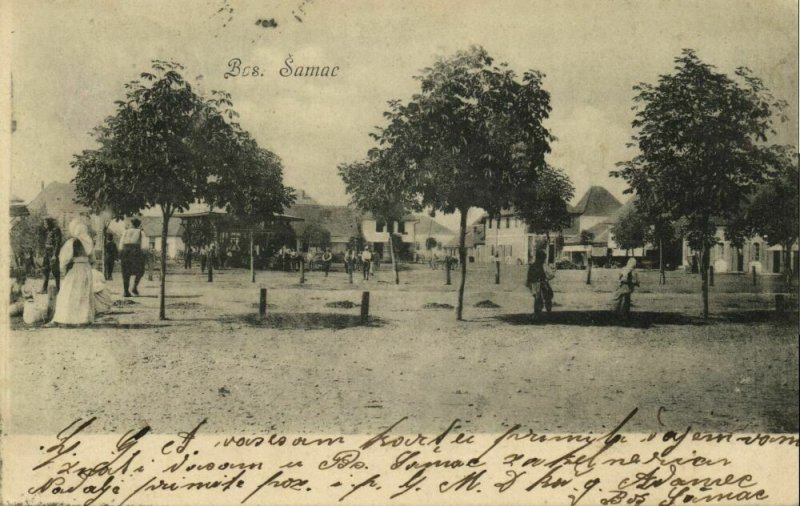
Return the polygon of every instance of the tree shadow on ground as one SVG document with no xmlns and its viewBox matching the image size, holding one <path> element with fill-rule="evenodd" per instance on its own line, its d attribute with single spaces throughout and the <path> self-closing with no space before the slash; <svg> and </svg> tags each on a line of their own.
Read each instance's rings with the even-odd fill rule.
<svg viewBox="0 0 800 506">
<path fill-rule="evenodd" d="M 301 329 L 305 330 L 324 329 L 338 330 L 356 327 L 381 327 L 386 323 L 383 319 L 371 316 L 366 324 L 362 324 L 360 316 L 356 315 L 339 313 L 292 313 L 270 312 L 263 320 L 257 314 L 248 314 L 228 315 L 220 317 L 219 321 L 223 323 L 242 323 L 256 327 L 283 329 Z"/>
<path fill-rule="evenodd" d="M 530 313 L 496 315 L 495 319 L 514 325 L 565 325 L 576 326 L 649 328 L 655 325 L 685 325 L 700 326 L 718 323 L 764 323 L 791 324 L 797 321 L 798 312 L 789 312 L 780 314 L 773 311 L 762 310 L 750 311 L 740 311 L 711 314 L 708 319 L 704 319 L 699 315 L 692 315 L 674 312 L 636 311 L 632 312 L 628 321 L 624 321 L 610 311 L 590 310 L 586 311 L 555 311 L 549 314 L 545 314 L 538 320 L 533 320 Z"/>
<path fill-rule="evenodd" d="M 183 299 L 194 298 L 200 298 L 201 296 L 202 295 L 193 294 L 191 295 L 168 295 L 164 296 L 168 299 L 171 298 Z M 140 295 L 132 297 L 135 298 L 157 298 L 160 296 L 156 295 Z"/>
</svg>

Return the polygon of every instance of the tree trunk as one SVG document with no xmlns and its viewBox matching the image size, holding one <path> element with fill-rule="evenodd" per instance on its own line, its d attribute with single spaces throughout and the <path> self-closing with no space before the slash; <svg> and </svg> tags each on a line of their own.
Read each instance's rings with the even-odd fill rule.
<svg viewBox="0 0 800 506">
<path fill-rule="evenodd" d="M 161 270 L 160 283 L 159 318 L 161 320 L 166 320 L 165 307 L 165 295 L 166 275 L 167 253 L 167 241 L 169 222 L 171 215 L 171 211 L 162 207 L 162 220 L 161 243 Z"/>
<path fill-rule="evenodd" d="M 551 240 L 549 232 L 546 232 L 545 235 L 546 239 L 545 252 L 546 252 L 545 257 L 545 261 L 546 265 L 551 263 L 551 259 L 549 254 L 550 252 L 550 248 L 549 248 Z M 534 252 L 534 256 L 533 258 L 535 262 L 535 250 Z M 554 263 L 554 259 L 552 259 L 553 261 Z M 555 257 L 555 252 L 554 255 Z"/>
<path fill-rule="evenodd" d="M 785 280 L 786 288 L 786 293 L 791 293 L 792 289 L 792 278 L 791 251 L 793 240 L 783 245 L 784 250 L 783 255 L 784 256 L 783 275 Z"/>
<path fill-rule="evenodd" d="M 499 255 L 495 260 L 496 271 L 495 274 L 495 284 L 500 284 L 500 264 Z"/>
<path fill-rule="evenodd" d="M 659 240 L 659 267 L 660 271 L 659 282 L 660 285 L 666 285 L 665 268 L 663 258 L 663 240 Z"/>
<path fill-rule="evenodd" d="M 703 305 L 703 317 L 708 319 L 709 313 L 709 286 L 708 284 L 709 280 L 708 276 L 709 274 L 709 250 L 708 245 L 704 242 L 701 250 L 700 269 Z"/>
<path fill-rule="evenodd" d="M 395 280 L 395 284 L 399 285 L 399 279 L 398 268 L 396 259 L 395 254 L 393 236 L 390 232 L 389 237 L 389 246 L 392 265 Z"/>
<path fill-rule="evenodd" d="M 591 252 L 587 252 L 587 274 L 586 283 L 587 285 L 591 285 L 592 262 Z"/>
<path fill-rule="evenodd" d="M 253 231 L 250 229 L 249 240 L 250 265 L 251 283 L 255 283 L 254 255 Z"/>
<path fill-rule="evenodd" d="M 465 240 L 467 225 L 467 219 L 468 209 L 462 209 L 460 212 L 459 247 L 459 256 L 461 267 L 461 279 L 459 284 L 457 308 L 457 320 L 463 320 L 463 302 L 466 274 L 467 269 Z"/>
</svg>

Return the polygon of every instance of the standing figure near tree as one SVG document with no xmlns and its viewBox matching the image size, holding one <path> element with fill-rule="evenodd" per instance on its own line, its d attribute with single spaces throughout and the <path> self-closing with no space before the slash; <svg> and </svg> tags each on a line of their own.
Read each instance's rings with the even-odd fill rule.
<svg viewBox="0 0 800 506">
<path fill-rule="evenodd" d="M 322 259 L 323 267 L 325 273 L 325 277 L 329 277 L 328 276 L 333 256 L 329 248 L 326 248 L 322 255 Z"/>
<path fill-rule="evenodd" d="M 372 259 L 373 257 L 371 252 L 369 246 L 366 246 L 361 254 L 362 267 L 363 271 L 363 279 L 368 281 L 371 271 Z"/>
<path fill-rule="evenodd" d="M 614 295 L 613 304 L 613 312 L 624 321 L 628 321 L 630 315 L 631 297 L 635 287 L 639 285 L 638 277 L 635 271 L 636 259 L 631 257 L 619 275 L 618 282 L 618 287 Z"/>
<path fill-rule="evenodd" d="M 555 275 L 545 269 L 545 263 L 547 256 L 545 250 L 536 250 L 534 262 L 529 265 L 527 274 L 526 285 L 530 290 L 534 298 L 534 318 L 540 318 L 543 308 L 550 314 L 552 307 L 553 292 L 549 282 Z"/>
<path fill-rule="evenodd" d="M 124 297 L 131 297 L 131 294 L 139 296 L 138 286 L 145 270 L 145 256 L 141 246 L 145 234 L 141 228 L 141 220 L 134 218 L 130 221 L 130 226 L 124 231 L 120 240 L 120 258 L 123 281 Z M 131 276 L 135 277 L 132 290 L 129 290 Z"/>
<path fill-rule="evenodd" d="M 118 249 L 112 233 L 107 233 L 104 248 L 104 280 L 112 280 L 114 265 L 116 261 L 118 253 Z"/>
<path fill-rule="evenodd" d="M 50 275 L 52 274 L 57 290 L 60 290 L 60 269 L 58 257 L 62 241 L 62 234 L 60 229 L 56 223 L 55 219 L 49 217 L 45 219 L 44 240 L 43 269 L 44 278 L 41 293 L 47 293 Z"/>
<path fill-rule="evenodd" d="M 64 278 L 63 289 L 59 291 L 56 301 L 53 323 L 58 324 L 79 325 L 92 323 L 95 315 L 95 304 L 93 286 L 93 274 L 91 265 L 93 261 L 93 242 L 88 233 L 88 227 L 83 223 L 77 220 L 72 221 L 69 227 L 71 238 L 64 243 L 59 254 L 60 269 L 65 273 Z"/>
</svg>

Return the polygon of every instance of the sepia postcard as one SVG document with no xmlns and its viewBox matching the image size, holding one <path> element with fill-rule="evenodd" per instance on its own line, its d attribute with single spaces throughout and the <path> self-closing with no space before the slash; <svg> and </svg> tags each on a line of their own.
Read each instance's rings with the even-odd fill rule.
<svg viewBox="0 0 800 506">
<path fill-rule="evenodd" d="M 2 316 L 0 320 L 0 505 L 136 505 L 419 504 L 484 505 L 795 505 L 800 503 L 799 325 L 798 10 L 797 0 L 0 0 L 2 34 L 0 155 Z"/>
</svg>

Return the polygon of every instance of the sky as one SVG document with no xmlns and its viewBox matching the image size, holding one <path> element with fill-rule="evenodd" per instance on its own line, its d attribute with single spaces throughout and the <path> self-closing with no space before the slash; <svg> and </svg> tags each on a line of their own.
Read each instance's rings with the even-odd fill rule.
<svg viewBox="0 0 800 506">
<path fill-rule="evenodd" d="M 545 72 L 544 86 L 551 94 L 552 115 L 545 124 L 557 138 L 547 161 L 565 170 L 576 186 L 576 201 L 590 185 L 603 185 L 624 202 L 625 182 L 607 177 L 615 164 L 636 154 L 630 147 L 633 87 L 638 82 L 655 82 L 660 74 L 669 73 L 683 48 L 694 48 L 703 60 L 730 74 L 738 66 L 749 66 L 777 96 L 790 101 L 790 120 L 780 127 L 774 142 L 798 144 L 797 100 L 798 80 L 797 2 L 780 0 L 506 1 L 481 0 L 439 1 L 313 0 L 273 1 L 202 0 L 186 1 L 65 1 L 21 0 L 12 3 L 11 67 L 13 90 L 12 114 L 17 126 L 11 138 L 11 195 L 27 200 L 36 196 L 42 182 L 68 181 L 75 175 L 69 164 L 75 153 L 96 147 L 89 132 L 114 110 L 114 102 L 124 95 L 124 84 L 148 69 L 152 59 L 176 60 L 186 67 L 185 75 L 203 94 L 219 88 L 230 92 L 242 124 L 264 146 L 283 158 L 285 182 L 325 204 L 345 204 L 349 200 L 336 170 L 339 164 L 362 159 L 374 144 L 368 134 L 383 122 L 388 99 L 408 99 L 419 87 L 413 77 L 437 58 L 474 45 L 483 45 L 496 60 L 508 62 L 519 74 L 530 68 Z M 339 66 L 338 76 L 333 78 L 282 77 L 279 72 L 290 54 L 295 65 Z M 240 58 L 243 66 L 258 66 L 262 76 L 224 78 L 230 59 Z M 257 25 L 259 19 L 274 19 L 278 27 Z M 458 222 L 451 218 L 441 218 L 449 226 Z"/>
</svg>

